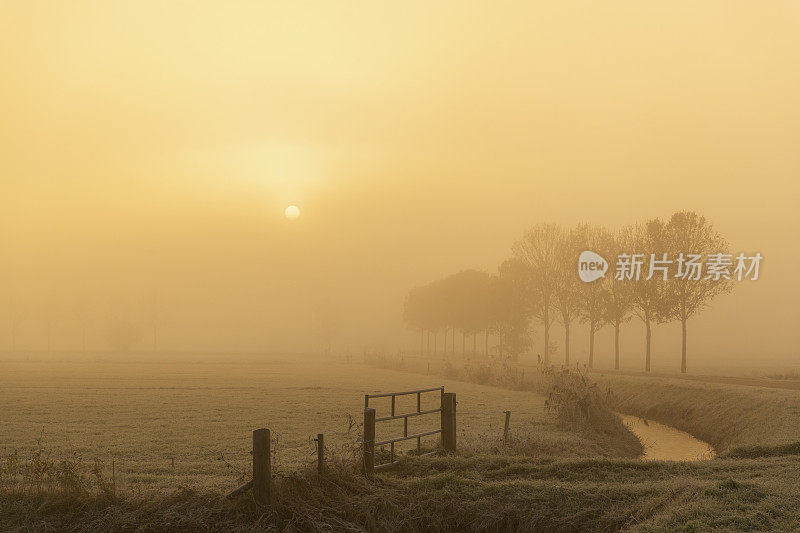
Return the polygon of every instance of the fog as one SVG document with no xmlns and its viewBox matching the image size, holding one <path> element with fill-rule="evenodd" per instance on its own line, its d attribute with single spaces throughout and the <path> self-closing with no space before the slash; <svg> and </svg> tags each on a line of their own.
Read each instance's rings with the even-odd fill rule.
<svg viewBox="0 0 800 533">
<path fill-rule="evenodd" d="M 138 331 L 134 352 L 345 352 L 414 350 L 419 336 L 402 321 L 402 302 L 410 288 L 469 267 L 494 273 L 526 228 L 540 222 L 599 224 L 613 228 L 688 208 L 705 215 L 737 251 L 764 255 L 760 280 L 740 283 L 690 322 L 691 370 L 798 365 L 798 312 L 800 128 L 800 10 L 792 3 L 672 2 L 663 4 L 570 2 L 492 5 L 491 9 L 457 3 L 385 5 L 354 3 L 339 5 L 186 2 L 1 3 L 0 14 L 0 344 L 4 359 L 19 353 L 116 353 L 108 338 L 123 324 Z M 654 369 L 678 370 L 681 328 L 673 322 L 654 328 Z M 635 318 L 623 330 L 623 367 L 640 370 L 645 333 Z M 613 329 L 598 334 L 597 367 L 613 364 Z M 576 326 L 573 351 L 578 361 L 586 358 L 585 334 Z M 297 221 L 283 217 L 288 204 L 301 208 Z"/>
</svg>

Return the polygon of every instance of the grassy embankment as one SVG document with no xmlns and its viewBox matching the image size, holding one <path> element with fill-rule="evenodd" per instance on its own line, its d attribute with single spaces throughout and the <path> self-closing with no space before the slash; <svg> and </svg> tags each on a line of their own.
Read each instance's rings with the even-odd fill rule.
<svg viewBox="0 0 800 533">
<path fill-rule="evenodd" d="M 524 443 L 542 426 L 517 424 L 511 445 L 503 447 L 492 434 L 486 447 L 467 445 L 458 455 L 410 460 L 370 484 L 355 472 L 353 457 L 340 457 L 323 480 L 308 470 L 276 478 L 274 504 L 268 511 L 257 510 L 246 496 L 228 503 L 212 491 L 182 490 L 156 497 L 129 493 L 115 499 L 101 486 L 58 494 L 48 491 L 0 491 L 0 528 L 117 529 L 133 526 L 154 529 L 244 529 L 259 528 L 413 530 L 644 530 L 791 530 L 800 528 L 800 457 L 791 453 L 772 457 L 741 458 L 747 446 L 769 445 L 772 452 L 797 438 L 790 419 L 797 402 L 791 393 L 774 395 L 722 385 L 710 387 L 672 383 L 668 380 L 602 376 L 598 392 L 610 383 L 618 408 L 690 431 L 703 420 L 716 427 L 692 433 L 713 443 L 726 457 L 698 463 L 645 462 L 612 457 L 625 454 L 596 436 L 604 433 L 573 417 L 585 414 L 581 403 L 565 404 L 575 408 L 557 411 L 558 418 L 576 438 L 570 441 L 564 457 L 551 448 L 557 431 L 534 438 L 532 447 Z M 542 378 L 500 367 L 490 368 L 475 364 L 468 368 L 444 367 L 450 377 L 521 389 L 542 389 Z M 576 447 L 595 440 L 599 442 L 586 453 L 595 457 L 574 457 Z M 541 402 L 547 396 L 531 395 L 531 402 Z M 704 400 L 709 400 L 709 408 L 696 408 Z M 714 407 L 730 409 L 716 416 Z M 677 417 L 672 409 L 686 408 Z"/>
<path fill-rule="evenodd" d="M 610 386 L 614 392 L 616 405 L 619 411 L 651 419 L 681 429 L 713 445 L 722 457 L 761 457 L 800 454 L 800 392 L 742 385 L 731 385 L 683 380 L 679 378 L 653 378 L 645 376 L 625 376 L 605 373 L 592 376 L 604 386 Z"/>
</svg>

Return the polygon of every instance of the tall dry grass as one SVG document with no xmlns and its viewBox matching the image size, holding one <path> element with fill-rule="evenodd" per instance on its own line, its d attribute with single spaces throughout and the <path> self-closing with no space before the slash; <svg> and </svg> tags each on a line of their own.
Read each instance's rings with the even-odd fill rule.
<svg viewBox="0 0 800 533">
<path fill-rule="evenodd" d="M 719 460 L 696 463 L 649 462 L 601 459 L 538 459 L 510 455 L 458 454 L 402 461 L 395 470 L 377 475 L 374 483 L 366 480 L 351 461 L 332 461 L 323 477 L 311 470 L 276 475 L 270 507 L 257 508 L 248 493 L 230 501 L 217 493 L 178 488 L 171 492 L 145 496 L 124 492 L 115 501 L 96 492 L 68 495 L 43 491 L 18 493 L 0 489 L 0 530 L 94 531 L 195 531 L 199 530 L 258 531 L 560 531 L 768 530 L 789 531 L 800 527 L 800 488 L 794 481 L 800 473 L 800 464 L 779 460 Z"/>
</svg>

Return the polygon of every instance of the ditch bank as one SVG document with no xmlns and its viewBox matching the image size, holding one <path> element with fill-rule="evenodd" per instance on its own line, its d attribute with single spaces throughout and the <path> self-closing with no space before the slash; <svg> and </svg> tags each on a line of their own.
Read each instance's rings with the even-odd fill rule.
<svg viewBox="0 0 800 533">
<path fill-rule="evenodd" d="M 617 412 L 669 426 L 711 445 L 720 457 L 755 457 L 799 454 L 800 450 L 800 391 L 714 383 L 691 382 L 677 378 L 596 374 L 592 377 L 603 387 L 611 391 L 614 407 Z"/>
</svg>

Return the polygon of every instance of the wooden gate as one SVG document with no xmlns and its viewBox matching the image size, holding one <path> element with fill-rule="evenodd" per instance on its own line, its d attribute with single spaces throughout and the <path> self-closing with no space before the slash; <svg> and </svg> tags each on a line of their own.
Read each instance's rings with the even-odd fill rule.
<svg viewBox="0 0 800 533">
<path fill-rule="evenodd" d="M 365 395 L 363 447 L 364 463 L 364 472 L 370 478 L 375 470 L 389 468 L 396 464 L 395 455 L 395 443 L 413 439 L 417 439 L 417 452 L 418 456 L 434 454 L 436 451 L 421 454 L 421 439 L 426 436 L 441 434 L 441 446 L 445 451 L 454 452 L 456 447 L 455 427 L 456 429 L 455 408 L 456 404 L 455 393 L 446 393 L 443 387 L 431 388 L 400 392 L 369 394 Z M 440 429 L 408 435 L 408 418 L 434 414 L 440 412 Z M 403 436 L 376 441 L 375 430 L 377 422 L 389 421 L 403 419 Z M 391 406 L 389 415 L 376 418 L 376 410 L 369 406 L 369 399 L 391 397 Z M 416 395 L 416 411 L 397 414 L 396 409 L 396 397 Z M 440 407 L 433 409 L 422 410 L 422 394 L 436 392 L 440 393 Z M 375 465 L 375 446 L 390 445 L 390 459 L 388 463 Z"/>
</svg>

